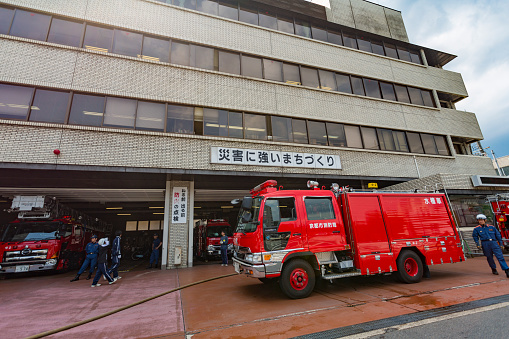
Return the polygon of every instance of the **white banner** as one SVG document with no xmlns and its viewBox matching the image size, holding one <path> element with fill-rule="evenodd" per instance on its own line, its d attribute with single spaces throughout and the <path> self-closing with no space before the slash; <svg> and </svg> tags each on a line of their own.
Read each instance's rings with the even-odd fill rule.
<svg viewBox="0 0 509 339">
<path fill-rule="evenodd" d="M 173 187 L 172 204 L 172 211 L 171 222 L 175 224 L 182 223 L 180 224 L 187 223 L 187 209 L 188 191 L 187 187 Z"/>
<path fill-rule="evenodd" d="M 304 0 L 310 2 L 326 7 L 330 8 L 330 1 L 328 0 Z"/>
<path fill-rule="evenodd" d="M 236 165 L 234 164 L 245 165 L 265 166 L 288 167 L 310 168 L 325 169 L 341 169 L 341 164 L 339 155 L 314 154 L 310 153 L 289 152 L 271 151 L 247 149 L 216 147 L 211 147 L 211 163 Z"/>
</svg>

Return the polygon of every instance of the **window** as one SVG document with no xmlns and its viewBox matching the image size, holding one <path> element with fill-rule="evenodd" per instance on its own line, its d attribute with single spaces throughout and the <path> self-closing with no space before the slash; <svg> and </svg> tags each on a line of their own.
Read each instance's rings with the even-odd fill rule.
<svg viewBox="0 0 509 339">
<path fill-rule="evenodd" d="M 84 28 L 84 24 L 76 22 L 54 18 L 53 18 L 50 29 L 47 41 L 49 42 L 71 46 L 78 47 L 80 46 L 82 36 Z"/>
<path fill-rule="evenodd" d="M 201 0 L 196 0 L 196 9 L 199 11 L 214 15 L 218 15 L 218 5 L 217 1 Z"/>
<path fill-rule="evenodd" d="M 14 19 L 10 30 L 10 34 L 16 36 L 31 39 L 45 41 L 47 36 L 48 31 L 50 24 L 51 17 L 47 15 L 36 13 L 29 12 L 17 9 L 15 12 Z"/>
<path fill-rule="evenodd" d="M 421 61 L 420 53 L 417 51 L 410 51 L 411 62 L 419 64 L 422 64 L 422 59 Z"/>
<path fill-rule="evenodd" d="M 178 6 L 190 9 L 196 9 L 196 0 L 173 0 L 173 4 Z"/>
<path fill-rule="evenodd" d="M 228 123 L 228 112 L 224 110 L 210 109 L 206 108 L 204 111 L 204 135 L 218 136 L 227 137 L 228 135 L 227 125 Z"/>
<path fill-rule="evenodd" d="M 345 47 L 349 47 L 351 48 L 358 49 L 357 44 L 357 40 L 355 35 L 348 34 L 344 33 L 343 36 L 343 43 Z"/>
<path fill-rule="evenodd" d="M 313 121 L 308 121 L 308 125 L 309 143 L 313 145 L 321 145 L 326 146 L 327 144 L 327 134 L 325 124 L 326 123 Z"/>
<path fill-rule="evenodd" d="M 307 125 L 305 120 L 296 119 L 292 119 L 293 139 L 293 141 L 297 143 L 301 143 L 305 144 L 309 143 L 307 129 Z"/>
<path fill-rule="evenodd" d="M 392 132 L 391 130 L 383 129 L 377 129 L 378 138 L 380 145 L 380 149 L 382 150 L 391 151 L 395 151 L 395 146 Z"/>
<path fill-rule="evenodd" d="M 85 125 L 92 126 L 101 126 L 103 120 L 105 100 L 105 97 L 88 95 L 80 94 L 74 94 L 69 118 L 69 124 Z"/>
<path fill-rule="evenodd" d="M 293 142 L 292 129 L 292 119 L 283 117 L 271 116 L 272 127 L 272 131 L 273 141 L 284 142 Z"/>
<path fill-rule="evenodd" d="M 399 55 L 399 59 L 410 62 L 412 61 L 411 58 L 409 51 L 406 49 L 401 47 L 397 47 L 398 55 Z"/>
<path fill-rule="evenodd" d="M 259 24 L 260 26 L 272 29 L 278 29 L 278 25 L 276 17 L 276 15 L 266 11 L 260 11 L 259 14 Z"/>
<path fill-rule="evenodd" d="M 0 84 L 0 118 L 9 119 L 17 119 L 26 120 L 32 97 L 34 90 L 33 88 L 18 86 L 8 85 L 4 84 Z"/>
<path fill-rule="evenodd" d="M 190 65 L 196 67 L 203 69 L 212 70 L 219 70 L 219 65 L 218 54 L 216 50 L 212 48 L 202 46 L 192 45 L 192 48 L 194 48 L 194 62 Z"/>
<path fill-rule="evenodd" d="M 329 144 L 329 146 L 344 147 L 346 146 L 346 139 L 345 132 L 343 124 L 331 123 L 327 122 L 326 125 Z"/>
<path fill-rule="evenodd" d="M 58 123 L 65 123 L 68 104 L 69 102 L 69 92 L 63 92 L 54 91 L 37 89 L 35 93 L 34 100 L 31 109 L 29 121 L 32 121 Z"/>
<path fill-rule="evenodd" d="M 113 49 L 113 53 L 115 53 L 135 57 L 139 56 L 141 53 L 141 49 L 143 36 L 140 34 L 116 29 L 114 36 Z"/>
<path fill-rule="evenodd" d="M 436 154 L 438 153 L 436 148 L 435 141 L 433 135 L 427 134 L 421 134 L 421 137 L 424 148 L 425 153 L 428 154 Z"/>
<path fill-rule="evenodd" d="M 406 86 L 398 85 L 394 85 L 394 88 L 396 93 L 397 99 L 399 102 L 410 103 L 410 99 L 407 88 Z"/>
<path fill-rule="evenodd" d="M 335 78 L 335 74 L 334 73 L 329 71 L 319 70 L 320 84 L 320 88 L 322 89 L 336 91 L 337 89 Z"/>
<path fill-rule="evenodd" d="M 278 61 L 267 59 L 263 59 L 264 71 L 264 75 L 265 79 L 277 81 L 282 81 L 282 63 Z"/>
<path fill-rule="evenodd" d="M 371 43 L 368 39 L 361 37 L 360 36 L 357 40 L 359 50 L 365 51 L 371 53 L 372 53 L 372 50 Z"/>
<path fill-rule="evenodd" d="M 380 86 L 382 94 L 382 98 L 386 100 L 397 101 L 396 99 L 396 95 L 395 93 L 393 84 L 390 83 L 380 82 Z"/>
<path fill-rule="evenodd" d="M 352 87 L 350 81 L 350 76 L 342 74 L 336 74 L 337 90 L 341 92 L 348 93 L 352 94 Z"/>
<path fill-rule="evenodd" d="M 304 201 L 305 203 L 307 218 L 309 221 L 316 220 L 330 220 L 335 219 L 335 214 L 331 198 L 327 197 L 307 197 Z"/>
<path fill-rule="evenodd" d="M 328 35 L 327 33 L 328 38 L 328 42 L 338 45 L 343 45 L 343 41 L 342 36 L 340 32 L 336 32 L 328 31 Z"/>
<path fill-rule="evenodd" d="M 139 101 L 138 100 L 138 104 L 136 118 L 136 129 L 156 131 L 164 131 L 164 127 L 166 114 L 166 105 L 164 104 L 151 102 Z"/>
<path fill-rule="evenodd" d="M 228 135 L 229 137 L 238 138 L 243 138 L 243 114 L 238 112 L 229 112 L 228 115 Z"/>
<path fill-rule="evenodd" d="M 266 251 L 273 251 L 284 250 L 286 247 L 290 238 L 290 232 L 278 232 L 278 228 L 281 222 L 295 221 L 297 217 L 294 198 L 270 198 L 265 201 L 263 215 L 263 231 L 264 247 Z"/>
<path fill-rule="evenodd" d="M 352 86 L 353 90 L 353 94 L 361 95 L 364 96 L 365 94 L 363 84 L 363 79 L 361 78 L 352 76 L 351 79 Z"/>
<path fill-rule="evenodd" d="M 152 60 L 164 62 L 169 62 L 170 58 L 170 41 L 162 39 L 144 36 L 142 54 L 142 58 Z"/>
<path fill-rule="evenodd" d="M 407 132 L 407 137 L 410 150 L 410 152 L 415 153 L 423 154 L 424 152 L 423 146 L 421 140 L 419 133 L 417 133 Z"/>
<path fill-rule="evenodd" d="M 327 35 L 327 31 L 323 28 L 320 28 L 313 26 L 312 25 L 311 30 L 313 39 L 314 39 L 326 42 L 328 41 Z"/>
<path fill-rule="evenodd" d="M 438 152 L 438 154 L 447 156 L 450 155 L 449 148 L 447 145 L 447 142 L 445 137 L 443 136 L 439 136 L 435 135 L 434 137 Z"/>
<path fill-rule="evenodd" d="M 171 46 L 171 63 L 177 64 L 178 65 L 189 66 L 190 64 L 190 45 L 186 43 L 183 43 L 172 41 Z"/>
<path fill-rule="evenodd" d="M 97 26 L 87 25 L 83 45 L 83 47 L 92 50 L 104 52 L 107 52 L 111 50 L 111 48 L 113 37 L 113 30 Z"/>
<path fill-rule="evenodd" d="M 386 56 L 393 58 L 398 59 L 398 55 L 396 50 L 396 46 L 392 44 L 386 43 L 384 43 Z"/>
<path fill-rule="evenodd" d="M 364 86 L 366 90 L 366 95 L 370 97 L 377 98 L 381 98 L 380 88 L 379 87 L 379 83 L 377 80 L 367 79 L 363 79 L 364 83 Z"/>
<path fill-rule="evenodd" d="M 363 127 L 361 127 L 361 131 L 364 147 L 366 149 L 378 150 L 380 149 L 377 137 L 375 128 Z"/>
<path fill-rule="evenodd" d="M 284 63 L 283 66 L 283 70 L 284 82 L 290 84 L 301 85 L 300 70 L 298 65 L 296 65 Z"/>
<path fill-rule="evenodd" d="M 234 20 L 238 20 L 239 18 L 238 8 L 237 4 L 231 4 L 221 1 L 219 1 L 219 16 L 227 18 Z"/>
<path fill-rule="evenodd" d="M 263 78 L 262 62 L 261 58 L 247 56 L 243 55 L 241 59 L 242 75 L 258 78 Z"/>
<path fill-rule="evenodd" d="M 241 74 L 240 69 L 240 55 L 237 53 L 232 53 L 223 51 L 219 51 L 219 71 L 231 74 L 236 74 L 240 75 Z"/>
<path fill-rule="evenodd" d="M 0 34 L 8 34 L 9 32 L 10 25 L 11 25 L 14 14 L 14 10 L 9 9 L 0 7 Z"/>
<path fill-rule="evenodd" d="M 410 96 L 411 103 L 417 105 L 424 105 L 424 103 L 423 99 L 421 95 L 421 90 L 417 88 L 412 87 L 408 87 L 408 91 Z"/>
<path fill-rule="evenodd" d="M 267 136 L 266 117 L 262 115 L 250 114 L 245 113 L 244 117 L 245 127 L 245 139 L 260 140 L 266 140 Z"/>
<path fill-rule="evenodd" d="M 320 88 L 319 78 L 318 77 L 318 73 L 316 69 L 305 67 L 301 67 L 301 71 L 302 85 L 304 86 L 316 88 Z"/>
<path fill-rule="evenodd" d="M 421 90 L 421 94 L 423 99 L 424 105 L 430 107 L 435 107 L 435 106 L 432 93 L 431 91 L 423 90 Z"/>
<path fill-rule="evenodd" d="M 295 33 L 293 19 L 289 18 L 285 18 L 278 16 L 277 19 L 278 26 L 278 30 L 288 33 L 293 34 Z"/>
<path fill-rule="evenodd" d="M 346 125 L 344 126 L 347 145 L 348 147 L 353 148 L 363 148 L 362 139 L 359 126 Z"/>
<path fill-rule="evenodd" d="M 375 41 L 371 41 L 371 46 L 373 53 L 384 56 L 385 54 L 384 48 L 382 42 Z"/>
<path fill-rule="evenodd" d="M 134 128 L 134 123 L 137 103 L 136 100 L 129 99 L 108 97 L 106 100 L 106 106 L 104 120 L 103 126 L 107 126 L 126 128 Z"/>
<path fill-rule="evenodd" d="M 393 135 L 396 149 L 396 151 L 405 152 L 409 152 L 409 148 L 407 142 L 405 134 L 405 132 L 399 131 L 393 131 Z"/>
<path fill-rule="evenodd" d="M 187 106 L 173 105 L 167 104 L 167 117 L 166 132 L 188 134 L 193 134 L 193 128 L 194 108 Z"/>
<path fill-rule="evenodd" d="M 240 8 L 239 17 L 239 21 L 255 25 L 258 25 L 258 14 L 257 10 L 245 8 L 241 6 Z"/>
<path fill-rule="evenodd" d="M 295 34 L 304 37 L 311 38 L 311 28 L 309 22 L 304 21 L 300 20 L 296 20 L 295 23 Z"/>
</svg>

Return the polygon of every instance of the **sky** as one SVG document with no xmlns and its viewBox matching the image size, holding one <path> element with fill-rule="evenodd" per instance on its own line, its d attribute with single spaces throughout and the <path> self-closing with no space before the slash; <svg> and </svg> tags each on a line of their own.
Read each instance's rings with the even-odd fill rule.
<svg viewBox="0 0 509 339">
<path fill-rule="evenodd" d="M 402 12 L 403 17 L 410 42 L 416 44 L 459 56 L 443 68 L 448 70 L 461 73 L 470 96 L 456 104 L 456 109 L 476 113 L 484 138 L 482 144 L 484 148 L 491 147 L 486 151 L 494 150 L 497 157 L 509 155 L 509 0 L 370 0 L 370 1 Z"/>
</svg>

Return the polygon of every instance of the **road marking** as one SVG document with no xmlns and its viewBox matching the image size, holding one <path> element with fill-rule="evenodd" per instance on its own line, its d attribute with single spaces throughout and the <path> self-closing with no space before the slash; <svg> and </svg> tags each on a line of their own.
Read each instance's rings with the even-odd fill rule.
<svg viewBox="0 0 509 339">
<path fill-rule="evenodd" d="M 392 326 L 380 329 L 353 335 L 340 338 L 344 339 L 360 339 L 369 338 L 373 336 L 386 334 L 388 330 L 395 331 L 403 330 L 447 320 L 479 313 L 497 309 L 509 306 L 509 302 L 505 302 L 503 303 L 497 304 L 466 311 L 463 311 L 448 315 L 441 316 L 400 325 Z"/>
</svg>

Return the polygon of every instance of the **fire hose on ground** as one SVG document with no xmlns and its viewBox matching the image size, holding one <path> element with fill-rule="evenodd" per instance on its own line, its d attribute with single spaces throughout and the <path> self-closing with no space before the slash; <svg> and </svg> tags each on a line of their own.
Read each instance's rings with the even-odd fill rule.
<svg viewBox="0 0 509 339">
<path fill-rule="evenodd" d="M 28 337 L 25 339 L 31 339 L 42 338 L 54 334 L 92 322 L 106 317 L 122 311 L 144 303 L 166 295 L 186 288 L 207 282 L 224 278 L 232 276 L 237 275 L 237 273 L 232 273 L 230 274 L 224 275 L 211 278 L 191 283 L 165 292 L 142 300 L 105 313 L 88 319 L 65 326 Z"/>
</svg>

